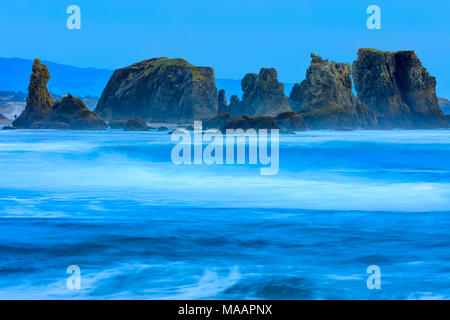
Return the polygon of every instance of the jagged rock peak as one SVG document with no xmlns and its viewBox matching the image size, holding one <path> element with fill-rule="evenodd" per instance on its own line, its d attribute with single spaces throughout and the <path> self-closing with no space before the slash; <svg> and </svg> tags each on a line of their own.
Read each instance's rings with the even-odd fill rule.
<svg viewBox="0 0 450 320">
<path fill-rule="evenodd" d="M 33 122 L 40 121 L 44 119 L 51 110 L 53 102 L 54 101 L 46 86 L 50 78 L 50 75 L 45 65 L 41 64 L 39 59 L 35 59 L 32 67 L 32 71 L 28 88 L 28 92 L 25 109 L 22 113 L 13 123 L 13 127 L 26 128 L 30 128 Z"/>
<path fill-rule="evenodd" d="M 289 97 L 289 102 L 292 108 L 301 113 L 308 127 L 314 129 L 340 129 L 343 125 L 346 128 L 373 128 L 376 124 L 376 119 L 373 113 L 369 111 L 353 93 L 351 77 L 352 69 L 348 63 L 342 63 L 330 62 L 315 54 L 311 54 L 311 64 L 306 73 L 306 79 L 299 84 L 295 85 Z"/>
<path fill-rule="evenodd" d="M 226 97 L 225 91 L 224 89 L 220 89 L 218 95 L 218 114 L 220 114 L 226 112 L 227 112 L 228 106 L 227 98 Z"/>
<path fill-rule="evenodd" d="M 282 112 L 291 110 L 284 92 L 284 87 L 283 83 L 279 82 L 277 78 L 277 71 L 273 68 L 262 68 L 259 74 L 250 73 L 245 75 L 241 82 L 241 85 L 243 93 L 242 100 L 240 103 L 239 111 L 234 114 L 238 114 L 251 116 L 256 115 L 267 115 L 274 116 Z"/>
</svg>

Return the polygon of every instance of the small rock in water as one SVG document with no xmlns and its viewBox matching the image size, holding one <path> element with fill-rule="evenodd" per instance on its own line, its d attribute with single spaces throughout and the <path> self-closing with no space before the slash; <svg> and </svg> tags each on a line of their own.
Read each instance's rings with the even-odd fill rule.
<svg viewBox="0 0 450 320">
<path fill-rule="evenodd" d="M 149 127 L 147 125 L 145 121 L 140 118 L 134 118 L 130 119 L 125 123 L 124 128 L 125 131 L 149 131 Z"/>
</svg>

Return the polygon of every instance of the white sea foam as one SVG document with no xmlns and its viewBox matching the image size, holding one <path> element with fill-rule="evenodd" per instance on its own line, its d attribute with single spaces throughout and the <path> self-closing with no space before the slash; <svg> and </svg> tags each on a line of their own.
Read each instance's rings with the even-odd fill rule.
<svg viewBox="0 0 450 320">
<path fill-rule="evenodd" d="M 280 172 L 274 176 L 260 176 L 256 166 L 200 166 L 188 165 L 176 166 L 170 162 L 171 143 L 168 135 L 147 134 L 143 135 L 120 132 L 105 132 L 35 131 L 28 130 L 15 136 L 8 135 L 5 142 L 0 139 L 2 186 L 11 189 L 47 192 L 52 197 L 59 193 L 83 195 L 100 198 L 107 196 L 114 198 L 138 200 L 149 204 L 196 205 L 215 207 L 263 207 L 350 210 L 415 211 L 440 211 L 450 209 L 450 193 L 448 173 L 450 168 L 443 157 L 450 152 L 449 146 L 445 148 L 439 156 L 423 163 L 421 157 L 403 156 L 402 149 L 397 151 L 395 143 L 416 144 L 421 147 L 417 154 L 426 155 L 427 151 L 450 142 L 450 130 L 396 131 L 366 131 L 344 132 L 316 131 L 305 132 L 298 135 L 285 135 L 281 137 L 280 152 Z M 343 155 L 330 153 L 340 149 L 341 142 L 358 141 L 368 148 L 365 142 L 382 143 L 390 146 L 390 150 L 377 160 L 377 153 L 367 159 L 371 164 L 364 167 L 365 157 L 354 164 L 346 148 Z M 283 150 L 296 147 L 295 154 L 283 159 Z M 335 141 L 334 145 L 324 151 L 320 150 L 323 141 Z M 315 158 L 301 163 L 311 150 L 316 152 Z M 437 176 L 425 179 L 420 176 L 415 178 L 414 174 Z M 337 157 L 340 162 L 335 165 L 329 166 Z M 95 211 L 102 211 L 101 207 L 91 207 Z M 307 145 L 308 149 L 304 152 L 301 145 Z M 360 153 L 355 146 L 355 157 Z"/>
</svg>

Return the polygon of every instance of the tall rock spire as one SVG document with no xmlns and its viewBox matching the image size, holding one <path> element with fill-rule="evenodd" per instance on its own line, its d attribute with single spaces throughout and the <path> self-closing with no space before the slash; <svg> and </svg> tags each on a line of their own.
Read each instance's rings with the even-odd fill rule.
<svg viewBox="0 0 450 320">
<path fill-rule="evenodd" d="M 35 59 L 32 68 L 32 72 L 28 89 L 28 95 L 26 101 L 26 107 L 20 116 L 13 122 L 13 126 L 19 128 L 29 128 L 33 122 L 41 121 L 45 119 L 51 110 L 54 101 L 46 86 L 50 78 L 50 75 L 45 65 L 41 64 L 39 59 Z"/>
</svg>

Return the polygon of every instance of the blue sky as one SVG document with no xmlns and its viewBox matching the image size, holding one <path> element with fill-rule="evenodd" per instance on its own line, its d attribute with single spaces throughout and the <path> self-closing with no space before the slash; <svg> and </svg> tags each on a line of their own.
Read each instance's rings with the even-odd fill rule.
<svg viewBox="0 0 450 320">
<path fill-rule="evenodd" d="M 214 67 L 218 78 L 241 79 L 247 72 L 258 72 L 261 67 L 276 67 L 281 81 L 288 82 L 299 82 L 304 79 L 310 60 L 309 54 L 313 52 L 331 60 L 350 63 L 356 59 L 357 48 L 368 47 L 392 51 L 404 49 L 415 49 L 428 71 L 438 79 L 438 95 L 450 98 L 450 18 L 450 0 L 411 0 L 407 1 L 391 0 L 317 0 L 313 1 L 261 0 L 174 0 L 168 1 L 120 0 L 50 0 L 46 1 L 16 0 L 2 0 L 0 6 L 0 39 L 1 47 L 0 56 L 7 57 L 35 58 L 83 67 L 95 67 L 113 69 L 152 57 L 181 57 L 196 65 Z M 66 28 L 66 7 L 76 3 L 81 9 L 81 30 L 70 30 Z M 371 3 L 381 7 L 381 30 L 370 30 L 366 28 L 367 8 Z"/>
</svg>

